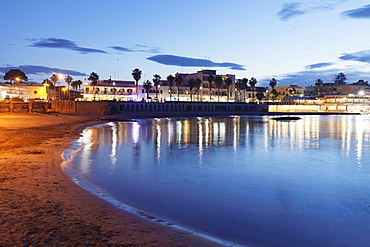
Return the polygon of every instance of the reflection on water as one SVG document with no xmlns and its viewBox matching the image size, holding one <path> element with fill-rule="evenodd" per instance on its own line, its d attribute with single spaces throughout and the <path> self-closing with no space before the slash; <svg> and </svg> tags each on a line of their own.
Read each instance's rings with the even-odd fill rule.
<svg viewBox="0 0 370 247">
<path fill-rule="evenodd" d="M 370 116 L 304 116 L 301 120 L 288 122 L 276 121 L 266 116 L 234 116 L 214 118 L 207 117 L 140 120 L 136 122 L 126 122 L 110 123 L 103 127 L 86 129 L 80 141 L 82 145 L 80 154 L 75 163 L 79 171 L 127 203 L 164 218 L 237 243 L 282 246 L 299 244 L 303 246 L 365 246 L 370 240 L 367 233 L 370 229 L 369 158 Z"/>
</svg>

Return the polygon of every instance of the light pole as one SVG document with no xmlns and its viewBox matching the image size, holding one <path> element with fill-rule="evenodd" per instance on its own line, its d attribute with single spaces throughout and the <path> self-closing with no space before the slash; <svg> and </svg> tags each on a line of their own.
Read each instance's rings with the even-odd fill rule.
<svg viewBox="0 0 370 247">
<path fill-rule="evenodd" d="M 19 94 L 18 96 L 20 100 L 20 85 L 21 79 L 22 78 L 18 77 L 13 78 L 18 82 Z"/>
<path fill-rule="evenodd" d="M 66 95 L 66 91 L 69 89 L 65 87 L 62 88 L 64 98 L 66 98 L 65 95 Z"/>
</svg>

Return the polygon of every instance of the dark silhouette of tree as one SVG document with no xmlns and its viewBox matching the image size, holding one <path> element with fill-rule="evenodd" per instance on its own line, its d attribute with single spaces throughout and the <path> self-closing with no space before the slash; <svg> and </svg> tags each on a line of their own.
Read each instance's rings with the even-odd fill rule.
<svg viewBox="0 0 370 247">
<path fill-rule="evenodd" d="M 249 84 L 252 90 L 252 98 L 254 102 L 254 97 L 255 99 L 254 95 L 254 92 L 255 86 L 257 83 L 257 79 L 253 77 L 249 80 Z"/>
<path fill-rule="evenodd" d="M 170 88 L 170 101 L 172 101 L 172 88 L 175 77 L 170 74 L 170 75 L 167 76 L 167 80 L 169 84 Z"/>
<path fill-rule="evenodd" d="M 93 100 L 95 100 L 95 86 L 96 86 L 99 79 L 99 75 L 97 73 L 93 72 L 92 72 L 88 78 L 89 81 L 91 81 L 91 85 L 93 86 Z"/>
<path fill-rule="evenodd" d="M 238 102 L 242 101 L 241 100 L 240 95 L 241 97 L 240 92 L 243 88 L 243 84 L 241 79 L 237 79 L 237 81 L 235 83 L 235 87 L 238 91 Z"/>
<path fill-rule="evenodd" d="M 361 79 L 359 80 L 354 84 L 359 85 L 369 86 L 368 81 L 365 81 Z"/>
<path fill-rule="evenodd" d="M 149 99 L 149 92 L 152 87 L 152 85 L 151 81 L 147 80 L 148 81 L 144 82 L 143 88 L 144 86 L 147 95 L 147 99 Z"/>
<path fill-rule="evenodd" d="M 316 90 L 318 95 L 320 95 L 320 89 L 323 84 L 323 81 L 321 79 L 317 79 L 316 81 L 315 79 L 315 84 Z"/>
<path fill-rule="evenodd" d="M 133 70 L 132 71 L 132 75 L 136 83 L 135 86 L 136 84 L 136 92 L 138 95 L 138 83 L 141 78 L 142 71 L 140 69 L 136 68 Z"/>
<path fill-rule="evenodd" d="M 274 89 L 277 84 L 277 82 L 275 78 L 273 78 L 271 79 L 269 84 L 272 89 Z"/>
<path fill-rule="evenodd" d="M 48 79 L 44 79 L 42 83 L 43 84 L 47 84 L 50 90 L 51 88 L 52 90 L 56 87 L 55 86 L 52 81 L 51 81 Z"/>
<path fill-rule="evenodd" d="M 215 77 L 213 75 L 209 75 L 207 79 L 207 80 L 209 83 L 209 88 L 210 100 L 211 102 L 212 88 L 212 82 L 214 81 Z"/>
<path fill-rule="evenodd" d="M 189 87 L 191 102 L 193 101 L 192 92 L 192 91 L 195 86 L 195 80 L 193 79 L 189 79 L 187 83 L 188 88 Z"/>
<path fill-rule="evenodd" d="M 18 69 L 10 69 L 9 71 L 5 73 L 4 78 L 4 80 L 10 80 L 11 83 L 18 80 L 21 81 L 28 81 L 28 78 L 24 72 Z M 19 79 L 16 79 L 17 78 Z"/>
<path fill-rule="evenodd" d="M 50 78 L 50 80 L 54 82 L 54 85 L 56 85 L 57 81 L 58 83 L 59 77 L 57 74 L 53 74 Z"/>
<path fill-rule="evenodd" d="M 335 76 L 333 80 L 335 84 L 341 84 L 339 85 L 343 84 L 346 84 L 346 82 L 345 82 L 347 79 L 346 75 L 341 72 L 340 74 L 339 72 L 339 74 Z"/>
<path fill-rule="evenodd" d="M 161 76 L 160 76 L 157 74 L 153 75 L 154 78 L 153 79 L 154 86 L 156 87 L 156 100 L 158 100 L 159 102 L 158 95 L 158 85 L 160 84 L 161 80 Z"/>
<path fill-rule="evenodd" d="M 56 92 L 57 97 L 59 97 L 56 99 L 60 100 L 61 94 L 60 88 L 60 84 L 59 82 L 59 86 L 58 88 L 57 83 L 59 80 L 59 75 L 55 74 L 53 74 L 50 78 L 52 82 L 53 80 L 54 84 L 56 87 L 58 91 L 59 92 Z"/>
<path fill-rule="evenodd" d="M 174 79 L 175 83 L 177 87 L 177 91 L 178 99 L 177 99 L 179 102 L 179 96 L 180 86 L 182 86 L 183 80 L 182 76 L 181 75 L 177 73 Z"/>
<path fill-rule="evenodd" d="M 222 86 L 223 82 L 223 78 L 219 76 L 217 76 L 214 80 L 216 88 L 218 89 L 218 103 L 220 100 L 220 90 Z"/>
<path fill-rule="evenodd" d="M 64 79 L 68 86 L 68 90 L 69 89 L 71 84 L 73 80 L 73 79 L 70 75 L 66 75 Z"/>
<path fill-rule="evenodd" d="M 80 80 L 74 80 L 76 81 L 72 81 L 71 85 L 73 89 L 77 89 L 76 90 L 80 88 L 82 84 L 82 81 Z"/>
<path fill-rule="evenodd" d="M 243 89 L 246 89 L 248 84 L 248 79 L 246 78 L 244 78 L 242 79 Z M 245 94 L 246 94 L 244 91 L 244 101 L 243 101 L 244 103 L 246 99 L 245 98 Z"/>
<path fill-rule="evenodd" d="M 202 80 L 198 78 L 196 78 L 195 81 L 195 87 L 197 88 L 198 96 L 198 101 L 200 101 L 200 89 L 202 85 Z"/>
<path fill-rule="evenodd" d="M 224 82 L 225 82 L 225 83 L 227 86 L 227 91 L 228 97 L 227 95 L 228 102 L 230 97 L 230 93 L 229 89 L 232 83 L 232 80 L 228 77 L 227 77 Z"/>
<path fill-rule="evenodd" d="M 263 92 L 259 91 L 256 93 L 256 97 L 258 101 L 260 101 L 265 97 Z"/>
</svg>

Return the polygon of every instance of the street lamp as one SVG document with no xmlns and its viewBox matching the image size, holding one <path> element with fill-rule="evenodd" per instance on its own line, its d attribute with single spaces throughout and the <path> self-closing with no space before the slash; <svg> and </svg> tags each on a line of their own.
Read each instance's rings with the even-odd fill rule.
<svg viewBox="0 0 370 247">
<path fill-rule="evenodd" d="M 46 100 L 49 100 L 49 89 L 50 85 L 49 82 L 47 82 L 45 83 L 46 89 L 46 93 L 47 95 Z"/>
<path fill-rule="evenodd" d="M 65 93 L 68 89 L 67 87 L 64 87 L 62 88 L 63 94 L 65 96 Z M 65 98 L 65 97 L 64 97 Z"/>
<path fill-rule="evenodd" d="M 19 96 L 18 96 L 20 100 L 20 85 L 21 79 L 22 78 L 18 77 L 13 78 L 18 82 L 19 92 Z"/>
</svg>

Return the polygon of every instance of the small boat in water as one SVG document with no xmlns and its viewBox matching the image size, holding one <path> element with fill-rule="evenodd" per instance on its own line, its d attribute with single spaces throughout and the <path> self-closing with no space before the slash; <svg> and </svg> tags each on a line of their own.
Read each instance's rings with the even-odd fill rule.
<svg viewBox="0 0 370 247">
<path fill-rule="evenodd" d="M 276 117 L 272 118 L 273 120 L 282 121 L 295 121 L 301 119 L 300 117 L 292 117 L 294 116 L 290 117 L 289 116 L 287 117 Z"/>
</svg>

